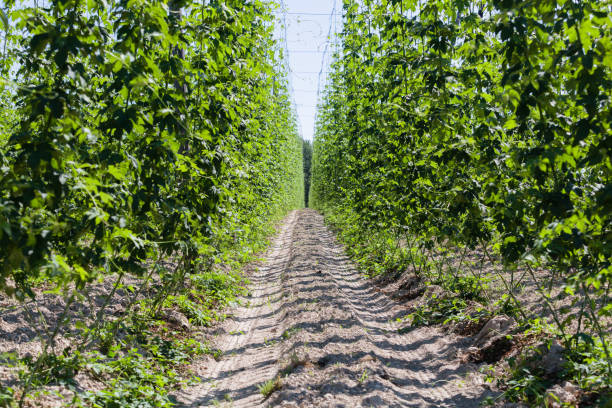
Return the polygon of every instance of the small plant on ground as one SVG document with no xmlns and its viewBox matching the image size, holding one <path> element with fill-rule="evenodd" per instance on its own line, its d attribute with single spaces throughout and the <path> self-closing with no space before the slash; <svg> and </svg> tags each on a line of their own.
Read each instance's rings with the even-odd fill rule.
<svg viewBox="0 0 612 408">
<path fill-rule="evenodd" d="M 361 385 L 363 385 L 368 378 L 369 376 L 367 368 L 364 368 L 360 377 L 358 380 Z"/>
<path fill-rule="evenodd" d="M 270 398 L 271 394 L 278 390 L 282 389 L 282 382 L 281 377 L 277 376 L 257 386 L 258 389 L 265 399 Z"/>
<path fill-rule="evenodd" d="M 281 336 L 284 340 L 286 340 L 290 338 L 301 330 L 299 327 L 294 327 L 284 331 Z"/>
</svg>

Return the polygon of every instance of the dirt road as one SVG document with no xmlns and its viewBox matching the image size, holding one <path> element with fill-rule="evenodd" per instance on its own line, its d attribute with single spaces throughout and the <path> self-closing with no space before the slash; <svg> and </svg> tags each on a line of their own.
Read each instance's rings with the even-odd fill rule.
<svg viewBox="0 0 612 408">
<path fill-rule="evenodd" d="M 263 265 L 252 278 L 251 297 L 245 298 L 242 306 L 234 310 L 214 341 L 224 354 L 220 361 L 203 360 L 195 364 L 194 371 L 207 381 L 183 391 L 177 397 L 180 407 L 226 406 L 243 407 L 268 406 L 295 407 L 476 407 L 487 394 L 478 375 L 472 374 L 473 368 L 459 362 L 457 352 L 464 346 L 461 339 L 434 328 L 422 328 L 403 333 L 398 332 L 397 319 L 407 314 L 406 307 L 385 296 L 358 273 L 331 232 L 325 227 L 322 216 L 311 209 L 290 213 L 274 241 Z M 260 391 L 260 385 L 278 378 L 275 389 L 266 399 Z"/>
</svg>

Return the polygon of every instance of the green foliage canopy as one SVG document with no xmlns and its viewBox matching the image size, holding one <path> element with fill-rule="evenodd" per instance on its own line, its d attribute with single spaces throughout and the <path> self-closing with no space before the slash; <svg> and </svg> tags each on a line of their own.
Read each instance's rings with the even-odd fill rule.
<svg viewBox="0 0 612 408">
<path fill-rule="evenodd" d="M 169 2 L 164 0 L 129 0 L 103 1 L 53 0 L 45 7 L 27 7 L 8 11 L 19 35 L 11 52 L 17 59 L 15 80 L 3 80 L 3 97 L 17 106 L 16 123 L 0 117 L 3 164 L 0 175 L 0 290 L 22 298 L 32 294 L 29 281 L 43 276 L 60 286 L 74 283 L 78 288 L 104 275 L 117 273 L 144 274 L 146 261 L 177 255 L 186 274 L 222 255 L 229 246 L 243 245 L 269 227 L 270 222 L 303 202 L 302 148 L 291 110 L 280 57 L 272 37 L 272 15 L 269 5 L 260 1 Z"/>
<path fill-rule="evenodd" d="M 347 218 L 365 235 L 378 230 L 424 249 L 444 243 L 462 248 L 493 248 L 510 270 L 520 265 L 551 270 L 566 294 L 578 294 L 595 309 L 587 317 L 605 341 L 598 319 L 610 315 L 609 290 L 612 278 L 612 101 L 612 21 L 609 2 L 593 1 L 516 0 L 472 2 L 460 0 L 420 1 L 412 0 L 344 1 L 344 26 L 325 96 L 320 105 L 314 147 L 311 203 L 330 215 Z M 589 293 L 600 300 L 594 304 Z"/>
</svg>

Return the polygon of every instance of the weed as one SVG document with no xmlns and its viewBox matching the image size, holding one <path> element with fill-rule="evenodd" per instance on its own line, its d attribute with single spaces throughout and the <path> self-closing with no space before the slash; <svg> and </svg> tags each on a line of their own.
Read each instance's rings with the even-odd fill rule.
<svg viewBox="0 0 612 408">
<path fill-rule="evenodd" d="M 457 318 L 462 315 L 467 306 L 466 300 L 459 298 L 452 298 L 442 297 L 436 299 L 436 301 L 417 307 L 415 311 L 408 316 L 411 320 L 412 326 L 429 326 L 450 321 Z"/>
<path fill-rule="evenodd" d="M 484 374 L 484 381 L 487 383 L 492 383 L 495 379 L 496 372 L 495 371 L 495 367 L 491 365 L 484 365 L 479 369 L 480 373 Z"/>
<path fill-rule="evenodd" d="M 311 363 L 307 360 L 299 358 L 297 354 L 293 352 L 290 357 L 289 361 L 286 366 L 281 372 L 280 374 L 281 376 L 285 376 L 291 374 L 297 367 L 310 365 Z"/>
<path fill-rule="evenodd" d="M 89 370 L 106 383 L 106 388 L 98 392 L 85 392 L 81 399 L 87 405 L 113 407 L 136 406 L 145 408 L 162 407 L 170 407 L 172 403 L 168 395 L 168 390 L 171 385 L 176 384 L 180 380 L 170 360 L 159 356 L 155 358 L 147 357 L 133 348 L 124 353 L 114 347 L 109 356 L 98 355 L 90 357 L 90 361 L 87 366 Z M 152 349 L 160 350 L 156 345 Z M 184 357 L 178 357 L 177 363 Z M 108 357 L 112 358 L 109 362 Z"/>
<path fill-rule="evenodd" d="M 282 334 L 281 337 L 285 340 L 289 339 L 291 337 L 300 331 L 300 328 L 296 327 L 293 327 L 293 328 L 285 330 Z"/>
<path fill-rule="evenodd" d="M 499 314 L 504 314 L 516 318 L 520 318 L 520 310 L 516 303 L 512 299 L 508 294 L 503 294 L 499 301 L 495 302 L 494 306 L 498 311 Z"/>
<path fill-rule="evenodd" d="M 257 386 L 259 391 L 264 397 L 265 399 L 269 398 L 272 393 L 282 388 L 282 381 L 279 376 L 277 376 Z"/>
<path fill-rule="evenodd" d="M 364 383 L 367 379 L 369 375 L 368 374 L 368 370 L 366 369 L 364 369 L 358 381 L 359 381 L 359 383 L 363 385 Z"/>
<path fill-rule="evenodd" d="M 223 355 L 223 351 L 219 349 L 214 349 L 211 354 L 213 358 L 217 361 L 220 361 Z"/>
<path fill-rule="evenodd" d="M 496 402 L 496 399 L 491 396 L 487 396 L 483 401 L 481 401 L 479 405 L 482 406 L 486 407 L 487 406 L 494 406 Z"/>
<path fill-rule="evenodd" d="M 197 326 L 209 326 L 215 317 L 212 311 L 202 306 L 205 302 L 200 300 L 198 296 L 180 295 L 178 296 L 170 296 L 165 303 L 166 306 L 171 308 L 175 306 L 188 318 L 191 323 Z"/>
<path fill-rule="evenodd" d="M 537 405 L 543 405 L 544 399 L 544 393 L 550 384 L 541 376 L 525 367 L 521 367 L 520 369 L 514 371 L 513 376 L 506 384 L 508 388 L 504 396 L 510 401 L 514 402 L 523 401 L 528 401 Z"/>
<path fill-rule="evenodd" d="M 547 344 L 551 341 L 529 349 L 519 358 L 512 358 L 508 360 L 510 368 L 506 381 L 498 380 L 498 384 L 505 388 L 504 398 L 512 402 L 525 402 L 535 406 L 544 406 L 547 398 L 546 391 L 553 385 L 568 381 L 577 385 L 581 390 L 590 390 L 585 394 L 585 398 L 592 400 L 592 405 L 585 402 L 579 406 L 601 406 L 612 390 L 610 379 L 607 375 L 607 361 L 605 352 L 600 342 L 583 334 L 581 341 L 572 349 L 566 349 L 559 358 L 564 358 L 565 362 L 560 370 L 553 372 L 546 372 L 542 363 L 543 355 L 548 352 Z M 533 329 L 537 331 L 539 326 L 534 325 Z"/>
<path fill-rule="evenodd" d="M 44 354 L 35 360 L 27 356 L 23 361 L 33 374 L 30 378 L 30 383 L 35 386 L 41 386 L 51 384 L 61 384 L 74 385 L 74 378 L 81 367 L 80 353 L 75 353 L 71 358 L 64 355 Z M 21 374 L 22 377 L 29 374 L 29 372 L 22 371 Z"/>
<path fill-rule="evenodd" d="M 14 390 L 10 387 L 3 387 L 1 388 L 0 389 L 0 407 L 10 407 L 14 405 L 15 403 L 15 395 Z"/>
<path fill-rule="evenodd" d="M 473 300 L 486 303 L 487 299 L 483 296 L 488 286 L 488 280 L 484 278 L 477 278 L 473 276 L 460 276 L 456 277 L 447 273 L 434 282 L 447 290 L 455 293 L 463 299 L 468 300 Z"/>
</svg>

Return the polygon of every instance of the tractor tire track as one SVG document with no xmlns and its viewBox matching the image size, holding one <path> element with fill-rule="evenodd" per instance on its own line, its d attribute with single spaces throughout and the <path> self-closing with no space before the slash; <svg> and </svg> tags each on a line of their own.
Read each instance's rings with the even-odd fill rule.
<svg viewBox="0 0 612 408">
<path fill-rule="evenodd" d="M 472 366 L 460 363 L 457 352 L 465 346 L 461 338 L 434 328 L 419 328 L 403 333 L 399 332 L 401 318 L 408 313 L 407 308 L 378 291 L 357 271 L 317 212 L 310 210 L 295 211 L 287 218 L 268 255 L 266 263 L 253 277 L 251 305 L 236 309 L 233 321 L 227 324 L 226 334 L 218 338 L 218 345 L 226 354 L 220 362 L 208 362 L 207 383 L 183 391 L 179 396 L 179 406 L 189 407 L 222 406 L 244 407 L 267 406 L 296 407 L 359 407 L 374 406 L 407 407 L 478 407 L 483 398 L 490 395 Z M 258 389 L 258 385 L 278 377 L 280 388 L 265 398 Z"/>
</svg>

